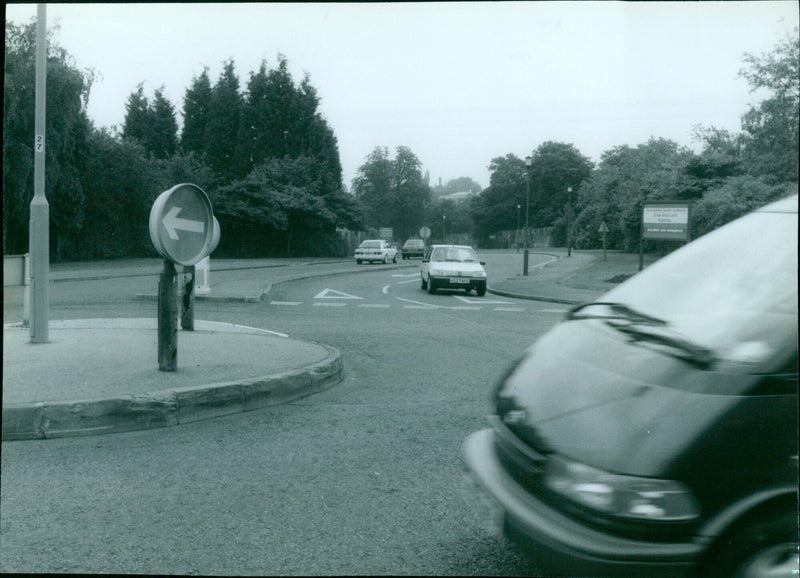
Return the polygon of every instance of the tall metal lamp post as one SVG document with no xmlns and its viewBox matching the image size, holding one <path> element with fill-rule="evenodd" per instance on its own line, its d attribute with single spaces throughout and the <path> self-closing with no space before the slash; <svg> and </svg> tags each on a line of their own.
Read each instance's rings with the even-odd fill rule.
<svg viewBox="0 0 800 578">
<path fill-rule="evenodd" d="M 526 210 L 524 244 L 526 250 L 529 246 L 529 216 L 530 194 L 530 169 L 532 165 L 532 157 L 527 156 L 525 160 L 526 170 Z"/>
<path fill-rule="evenodd" d="M 568 201 L 567 224 L 567 239 L 568 251 L 567 256 L 570 257 L 571 255 L 572 233 L 572 226 L 571 222 L 572 218 L 572 210 L 571 201 L 572 187 L 568 187 Z"/>
<path fill-rule="evenodd" d="M 519 239 L 520 217 L 520 213 L 521 205 L 517 203 L 517 225 L 515 235 L 515 242 L 517 253 L 519 250 Z"/>
<path fill-rule="evenodd" d="M 528 276 L 528 267 L 529 253 L 528 249 L 529 245 L 529 217 L 530 195 L 530 169 L 532 164 L 532 160 L 531 156 L 527 156 L 525 160 L 526 170 L 526 210 L 525 221 L 524 244 L 523 275 Z"/>
<path fill-rule="evenodd" d="M 447 215 L 443 214 L 443 243 L 446 243 L 446 216 Z"/>
</svg>

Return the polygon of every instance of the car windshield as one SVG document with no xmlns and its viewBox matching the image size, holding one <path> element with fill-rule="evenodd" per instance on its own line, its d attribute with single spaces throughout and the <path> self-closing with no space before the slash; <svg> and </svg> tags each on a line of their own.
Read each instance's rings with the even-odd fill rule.
<svg viewBox="0 0 800 578">
<path fill-rule="evenodd" d="M 432 252 L 431 261 L 440 262 L 477 262 L 477 258 L 473 250 L 468 247 L 438 247 Z"/>
<path fill-rule="evenodd" d="M 365 241 L 361 243 L 360 248 L 379 248 L 382 246 L 381 245 L 380 241 Z"/>
<path fill-rule="evenodd" d="M 424 242 L 420 241 L 416 241 L 410 240 L 405 243 L 406 248 L 407 247 L 422 247 Z"/>
<path fill-rule="evenodd" d="M 603 316 L 624 314 L 636 321 L 636 317 L 650 321 L 636 323 L 654 325 L 654 320 L 663 321 L 669 328 L 699 348 L 711 351 L 719 359 L 737 363 L 752 364 L 767 360 L 777 351 L 796 346 L 798 314 L 797 255 L 798 230 L 796 213 L 757 212 L 708 234 L 685 248 L 665 257 L 604 296 L 603 301 L 614 305 L 606 314 L 595 308 L 575 312 L 575 318 L 597 318 Z"/>
</svg>

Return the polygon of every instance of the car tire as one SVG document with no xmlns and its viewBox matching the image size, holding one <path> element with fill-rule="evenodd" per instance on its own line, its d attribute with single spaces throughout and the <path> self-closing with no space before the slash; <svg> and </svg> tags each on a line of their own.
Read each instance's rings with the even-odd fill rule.
<svg viewBox="0 0 800 578">
<path fill-rule="evenodd" d="M 397 263 L 397 259 L 396 255 L 395 255 L 392 260 L 393 263 Z"/>
<path fill-rule="evenodd" d="M 429 278 L 427 285 L 427 289 L 428 293 L 432 295 L 435 294 L 436 290 L 434 286 L 433 281 Z"/>
<path fill-rule="evenodd" d="M 388 256 L 386 255 L 384 255 L 382 260 L 383 264 L 387 264 L 388 262 Z"/>
<path fill-rule="evenodd" d="M 798 565 L 798 529 L 796 517 L 792 511 L 769 519 L 751 524 L 735 531 L 730 536 L 724 536 L 700 570 L 702 576 L 733 576 L 745 578 L 753 576 L 790 576 L 793 569 L 796 573 Z"/>
<path fill-rule="evenodd" d="M 476 287 L 476 292 L 478 296 L 484 296 L 486 292 L 486 285 L 480 285 Z"/>
<path fill-rule="evenodd" d="M 358 265 L 362 264 L 362 260 L 361 259 L 357 259 L 356 262 Z"/>
<path fill-rule="evenodd" d="M 421 275 L 421 288 L 422 290 L 426 290 L 427 288 L 427 283 L 425 279 Z"/>
</svg>

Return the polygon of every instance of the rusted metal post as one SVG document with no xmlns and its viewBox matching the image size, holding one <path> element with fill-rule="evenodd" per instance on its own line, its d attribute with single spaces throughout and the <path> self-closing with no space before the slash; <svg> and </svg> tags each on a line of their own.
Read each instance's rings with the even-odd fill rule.
<svg viewBox="0 0 800 578">
<path fill-rule="evenodd" d="M 182 296 L 182 307 L 181 326 L 183 330 L 193 331 L 194 329 L 195 276 L 195 265 L 184 267 L 183 289 Z"/>
<path fill-rule="evenodd" d="M 160 371 L 175 371 L 177 367 L 177 341 L 178 319 L 177 275 L 174 263 L 168 259 L 164 259 L 164 268 L 159 279 L 158 310 L 158 358 Z"/>
</svg>

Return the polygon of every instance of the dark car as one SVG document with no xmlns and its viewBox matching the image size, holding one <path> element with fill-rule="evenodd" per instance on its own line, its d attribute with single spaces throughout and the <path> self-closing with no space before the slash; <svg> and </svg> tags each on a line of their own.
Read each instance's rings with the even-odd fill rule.
<svg viewBox="0 0 800 578">
<path fill-rule="evenodd" d="M 424 241 L 421 239 L 408 239 L 402 247 L 402 259 L 408 259 L 414 257 L 422 258 L 425 247 Z"/>
<path fill-rule="evenodd" d="M 469 484 L 493 527 L 526 549 L 549 575 L 716 575 L 797 576 L 798 566 L 798 402 L 797 195 L 744 216 L 673 252 L 592 303 L 570 309 L 565 319 L 533 344 L 500 380 L 492 394 L 491 427 L 468 436 L 463 449 Z"/>
</svg>

